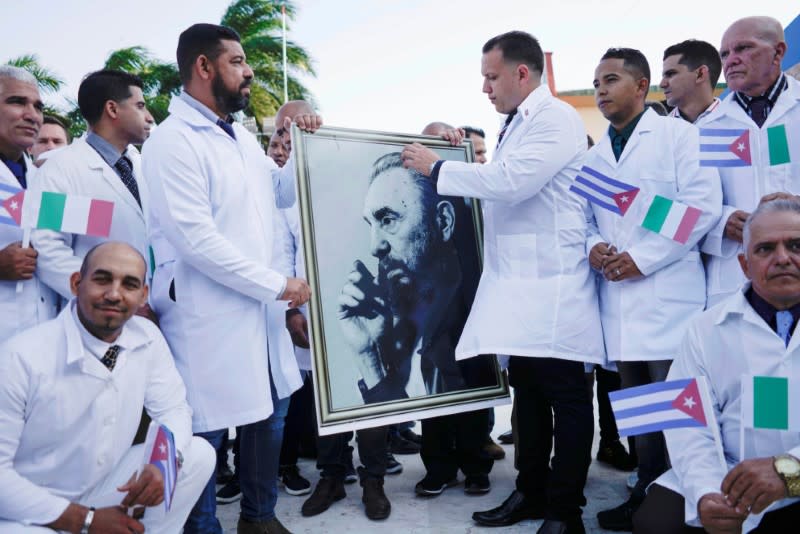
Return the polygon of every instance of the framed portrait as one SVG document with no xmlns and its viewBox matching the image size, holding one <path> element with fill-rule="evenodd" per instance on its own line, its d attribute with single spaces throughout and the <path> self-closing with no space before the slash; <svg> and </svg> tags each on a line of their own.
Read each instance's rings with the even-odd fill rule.
<svg viewBox="0 0 800 534">
<path fill-rule="evenodd" d="M 473 152 L 470 140 L 454 147 L 439 138 L 325 127 L 310 135 L 293 127 L 292 134 L 307 277 L 312 291 L 309 322 L 319 434 L 323 435 L 478 409 L 510 402 L 508 384 L 495 355 L 487 354 L 456 362 L 454 352 L 474 298 L 481 272 L 482 250 L 481 210 L 476 200 L 438 195 L 431 179 L 403 167 L 400 154 L 404 146 L 417 141 L 435 150 L 441 159 L 472 163 Z"/>
</svg>

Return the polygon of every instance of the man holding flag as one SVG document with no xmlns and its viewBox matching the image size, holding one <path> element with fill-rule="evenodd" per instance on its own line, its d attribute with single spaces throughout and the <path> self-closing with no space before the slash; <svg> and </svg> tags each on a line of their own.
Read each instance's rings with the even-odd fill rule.
<svg viewBox="0 0 800 534">
<path fill-rule="evenodd" d="M 603 275 L 600 281 L 600 313 L 608 359 L 616 362 L 625 388 L 663 381 L 690 319 L 704 309 L 704 274 L 697 243 L 719 218 L 721 195 L 718 176 L 714 169 L 699 167 L 698 131 L 686 122 L 659 116 L 644 106 L 650 82 L 649 65 L 642 53 L 634 49 L 616 48 L 607 50 L 595 71 L 595 97 L 600 111 L 611 122 L 607 132 L 589 152 L 573 186 L 573 193 L 589 199 L 594 216 L 587 241 L 590 265 Z M 632 515 L 643 499 L 647 485 L 667 469 L 666 453 L 661 432 L 638 435 L 635 441 L 640 478 L 627 502 L 597 515 L 601 528 L 630 531 Z"/>
<path fill-rule="evenodd" d="M 731 92 L 714 111 L 697 122 L 700 132 L 701 166 L 718 167 L 723 191 L 723 210 L 721 218 L 705 239 L 702 250 L 710 256 L 706 265 L 708 307 L 736 292 L 745 280 L 735 259 L 742 251 L 742 227 L 748 215 L 762 199 L 774 198 L 776 194 L 800 194 L 800 98 L 800 82 L 782 72 L 781 64 L 787 49 L 783 29 L 777 20 L 767 17 L 748 17 L 736 21 L 725 31 L 720 48 L 723 72 Z"/>
<path fill-rule="evenodd" d="M 739 291 L 694 320 L 690 326 L 669 374 L 669 380 L 705 377 L 710 386 L 711 406 L 718 422 L 717 439 L 713 428 L 698 427 L 666 430 L 665 435 L 673 468 L 651 487 L 647 498 L 634 519 L 635 532 L 660 534 L 686 532 L 686 525 L 705 528 L 709 532 L 748 532 L 758 527 L 758 532 L 789 532 L 800 520 L 800 419 L 796 392 L 800 378 L 800 336 L 793 336 L 800 313 L 800 202 L 793 199 L 777 199 L 761 204 L 743 226 L 744 253 L 738 256 L 742 271 L 750 281 Z M 721 446 L 728 464 L 722 466 L 716 450 Z"/>
<path fill-rule="evenodd" d="M 25 70 L 11 66 L 0 66 L 0 200 L 4 201 L 24 191 L 32 180 L 35 168 L 25 153 L 35 141 L 43 120 L 42 110 L 43 106 L 35 78 Z M 36 274 L 38 255 L 35 249 L 21 247 L 23 233 L 17 224 L 13 214 L 4 207 L 0 207 L 0 339 L 5 339 L 18 332 L 55 316 L 57 300 L 51 290 L 44 285 Z M 21 291 L 17 291 L 18 282 L 22 284 Z"/>
<path fill-rule="evenodd" d="M 0 534 L 39 533 L 58 531 L 93 533 L 141 532 L 172 534 L 179 531 L 215 466 L 212 448 L 202 439 L 191 436 L 191 410 L 186 400 L 186 391 L 164 338 L 150 321 L 132 316 L 147 299 L 144 258 L 124 242 L 107 242 L 88 251 L 79 270 L 69 280 L 75 297 L 58 317 L 11 338 L 0 349 L 0 423 L 3 433 L 0 443 Z M 163 423 L 174 433 L 175 457 L 184 459 L 177 475 L 167 487 L 161 470 L 149 462 L 142 468 L 146 447 L 130 445 L 138 426 L 143 405 L 152 418 Z M 148 506 L 141 521 L 129 516 L 127 507 Z M 166 497 L 171 501 L 168 512 L 161 504 Z"/>
</svg>

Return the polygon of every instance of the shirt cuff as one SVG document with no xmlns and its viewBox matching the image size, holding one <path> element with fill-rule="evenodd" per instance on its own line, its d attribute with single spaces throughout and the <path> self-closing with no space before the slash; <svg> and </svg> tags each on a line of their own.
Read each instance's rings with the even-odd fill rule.
<svg viewBox="0 0 800 534">
<path fill-rule="evenodd" d="M 284 294 L 288 283 L 288 279 L 284 276 L 283 279 L 282 285 L 275 299 L 277 302 L 277 300 L 281 300 L 281 296 Z"/>
<path fill-rule="evenodd" d="M 438 181 L 439 173 L 441 167 L 445 160 L 438 160 L 432 165 L 429 177 L 435 185 Z"/>
</svg>

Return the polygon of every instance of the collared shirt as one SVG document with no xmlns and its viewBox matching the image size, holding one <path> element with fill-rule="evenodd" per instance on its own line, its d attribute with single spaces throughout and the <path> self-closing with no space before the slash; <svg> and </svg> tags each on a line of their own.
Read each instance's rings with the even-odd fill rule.
<svg viewBox="0 0 800 534">
<path fill-rule="evenodd" d="M 115 166 L 118 160 L 125 155 L 127 151 L 121 152 L 104 138 L 95 133 L 90 131 L 86 137 L 86 141 L 103 159 L 117 174 L 121 176 Z"/>
<path fill-rule="evenodd" d="M 710 105 L 701 113 L 697 117 L 692 123 L 696 124 L 703 118 L 710 114 L 721 103 L 720 99 L 715 97 Z M 681 112 L 678 107 L 676 107 L 667 115 L 674 118 L 680 118 L 689 122 L 687 118 Z"/>
<path fill-rule="evenodd" d="M 776 317 L 778 310 L 772 305 L 755 292 L 751 286 L 745 293 L 745 297 L 755 311 L 770 327 L 775 332 L 777 332 L 777 326 Z M 788 310 L 791 312 L 793 320 L 789 331 L 792 333 L 800 317 L 800 302 Z"/>
<path fill-rule="evenodd" d="M 752 117 L 752 112 L 751 105 L 754 99 L 759 98 L 766 98 L 767 102 L 765 113 L 768 116 L 775 104 L 782 91 L 788 89 L 788 83 L 785 74 L 781 73 L 774 83 L 761 95 L 751 97 L 741 92 L 734 92 L 733 98 L 742 108 L 748 115 Z"/>
<path fill-rule="evenodd" d="M 213 111 L 205 105 L 184 91 L 181 92 L 179 96 L 185 103 L 215 124 L 219 125 L 218 121 L 222 120 L 229 125 L 234 122 L 233 117 L 230 115 L 222 119 Z M 230 135 L 230 132 L 220 125 L 223 130 Z"/>
<path fill-rule="evenodd" d="M 81 321 L 78 315 L 76 302 L 71 302 L 71 311 L 74 321 L 77 326 L 84 348 L 88 352 L 100 360 L 104 357 L 109 348 L 113 345 L 118 345 L 124 350 L 125 346 L 129 344 L 126 341 L 127 338 L 125 329 L 114 343 L 109 343 L 96 337 L 88 331 Z"/>
<path fill-rule="evenodd" d="M 23 189 L 27 189 L 27 183 L 26 179 L 27 169 L 24 156 L 17 161 L 11 161 L 4 156 L 0 155 L 0 159 L 17 179 Z"/>
<path fill-rule="evenodd" d="M 643 111 L 631 120 L 621 131 L 617 131 L 613 126 L 609 125 L 609 129 L 608 131 L 612 146 L 612 150 L 617 161 L 618 161 L 629 139 L 639 122 L 645 111 Z"/>
</svg>

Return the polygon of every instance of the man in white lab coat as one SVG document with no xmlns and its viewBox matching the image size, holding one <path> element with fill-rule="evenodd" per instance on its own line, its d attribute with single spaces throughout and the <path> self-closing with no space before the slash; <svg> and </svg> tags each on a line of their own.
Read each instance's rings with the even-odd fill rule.
<svg viewBox="0 0 800 534">
<path fill-rule="evenodd" d="M 0 349 L 0 425 L 4 431 L 0 449 L 0 532 L 9 534 L 53 532 L 140 532 L 172 534 L 179 531 L 214 467 L 213 451 L 205 441 L 191 435 L 191 410 L 186 401 L 185 390 L 165 340 L 153 324 L 133 315 L 147 299 L 146 269 L 143 257 L 126 243 L 108 242 L 88 251 L 81 268 L 69 278 L 75 297 L 56 318 L 9 339 Z M 173 434 L 179 466 L 170 510 L 164 514 L 165 485 L 163 472 L 153 464 L 143 465 L 146 452 L 143 445 L 129 446 L 138 426 L 143 405 L 153 419 L 169 428 Z M 127 514 L 127 507 L 149 506 L 140 522 Z"/>
<path fill-rule="evenodd" d="M 4 200 L 35 181 L 35 167 L 25 153 L 35 141 L 42 123 L 43 104 L 40 98 L 36 80 L 28 71 L 12 66 L 0 66 L 0 197 Z M 21 248 L 23 232 L 16 224 L 8 211 L 0 206 L 0 339 L 6 339 L 16 333 L 53 317 L 56 312 L 57 299 L 52 291 L 42 283 L 36 273 L 38 252 L 32 248 Z M 22 280 L 22 291 L 17 292 L 17 285 Z"/>
<path fill-rule="evenodd" d="M 288 396 L 302 383 L 292 351 L 268 350 L 268 343 L 285 333 L 285 317 L 272 320 L 267 304 L 285 300 L 298 307 L 309 298 L 309 287 L 303 279 L 288 278 L 272 269 L 274 205 L 289 206 L 294 200 L 294 165 L 291 159 L 282 171 L 265 154 L 257 140 L 230 116 L 247 105 L 253 76 L 235 30 L 210 24 L 195 24 L 180 35 L 177 60 L 184 90 L 170 102 L 169 115 L 143 147 L 143 169 L 151 190 L 152 208 L 162 235 L 172 248 L 175 260 L 168 295 L 174 302 L 171 324 L 162 326 L 186 385 L 188 400 L 193 410 L 193 430 L 218 448 L 228 427 L 242 425 L 241 473 L 242 511 L 238 527 L 239 534 L 286 531 L 275 516 L 277 460 Z M 185 527 L 185 533 L 222 532 L 215 514 L 214 479 L 210 479 Z M 317 115 L 301 115 L 294 118 L 299 127 L 314 131 L 322 122 Z"/>
<path fill-rule="evenodd" d="M 752 376 L 783 377 L 795 384 L 800 380 L 800 336 L 793 336 L 800 314 L 800 201 L 777 199 L 760 205 L 747 220 L 743 229 L 744 253 L 739 256 L 741 269 L 750 281 L 745 287 L 692 321 L 667 379 L 704 377 L 709 384 L 711 405 L 722 442 L 717 443 L 710 428 L 702 427 L 667 430 L 665 434 L 673 469 L 656 481 L 634 519 L 634 532 L 653 534 L 678 534 L 686 532 L 748 532 L 758 526 L 758 532 L 789 532 L 796 531 L 800 516 L 800 433 L 796 427 L 786 430 L 742 428 L 742 413 L 751 411 L 742 395 L 742 381 Z M 721 465 L 718 452 L 720 445 L 724 451 L 727 465 Z"/>
<path fill-rule="evenodd" d="M 600 363 L 604 356 L 594 277 L 589 268 L 584 248 L 587 226 L 584 201 L 568 191 L 586 151 L 586 135 L 577 111 L 552 96 L 547 86 L 542 84 L 543 53 L 536 39 L 523 32 L 509 32 L 489 40 L 483 47 L 482 68 L 484 91 L 499 112 L 509 114 L 491 164 L 441 162 L 433 151 L 416 144 L 403 149 L 405 164 L 437 181 L 439 194 L 473 197 L 482 200 L 484 224 L 484 269 L 471 312 L 455 351 L 458 359 L 489 353 L 512 355 L 508 372 L 516 393 L 519 447 L 517 489 L 499 508 L 472 514 L 477 523 L 489 526 L 511 525 L 525 518 L 546 518 L 539 532 L 584 533 L 581 511 L 593 433 L 592 405 L 584 382 L 584 362 Z M 464 132 L 452 129 L 446 137 L 458 143 Z M 554 436 L 556 452 L 549 470 Z"/>
<path fill-rule="evenodd" d="M 617 208 L 611 197 L 595 195 L 591 204 L 594 218 L 587 244 L 591 266 L 603 275 L 600 281 L 600 309 L 605 345 L 609 360 L 616 361 L 623 388 L 664 380 L 689 321 L 705 308 L 705 279 L 697 243 L 719 218 L 721 197 L 718 175 L 714 169 L 699 166 L 698 130 L 692 125 L 645 110 L 645 101 L 650 81 L 650 73 L 646 58 L 638 50 L 621 48 L 607 50 L 595 71 L 595 97 L 600 110 L 610 123 L 607 132 L 589 152 L 576 187 L 584 182 L 600 181 L 602 190 L 620 189 L 619 203 L 628 210 Z M 646 486 L 667 469 L 666 451 L 661 432 L 636 436 L 635 442 L 639 465 L 639 480 L 629 500 L 620 506 L 598 513 L 599 524 L 606 529 L 630 530 L 632 514 L 643 500 Z M 700 210 L 695 225 L 680 225 L 682 242 L 673 239 L 676 229 L 667 236 L 645 228 L 642 221 L 654 202 L 655 195 Z M 660 228 L 670 227 L 666 222 Z"/>
<path fill-rule="evenodd" d="M 107 238 L 38 229 L 32 233 L 32 243 L 39 253 L 38 273 L 44 282 L 66 299 L 71 298 L 69 276 L 78 269 L 86 252 L 96 245 L 108 239 L 129 243 L 147 259 L 149 255 L 146 216 L 149 200 L 146 182 L 142 178 L 139 153 L 128 145 L 143 143 L 147 138 L 154 121 L 146 107 L 142 91 L 143 83 L 137 76 L 120 71 L 104 70 L 91 73 L 81 83 L 78 94 L 78 103 L 82 115 L 90 126 L 87 135 L 50 157 L 38 172 L 38 189 L 112 201 L 114 208 L 110 232 Z"/>
<path fill-rule="evenodd" d="M 712 306 L 737 290 L 745 280 L 736 259 L 742 248 L 742 228 L 747 216 L 763 198 L 772 198 L 777 194 L 800 195 L 800 82 L 782 72 L 781 63 L 787 49 L 783 29 L 778 21 L 769 17 L 748 17 L 734 22 L 724 33 L 720 48 L 723 72 L 731 92 L 713 112 L 696 123 L 701 131 L 702 164 L 718 168 L 723 189 L 723 210 L 721 218 L 704 239 L 702 251 L 710 255 L 706 267 L 708 306 Z"/>
<path fill-rule="evenodd" d="M 689 39 L 671 46 L 664 51 L 662 77 L 659 87 L 663 90 L 667 104 L 674 107 L 669 116 L 683 119 L 690 123 L 696 124 L 715 109 L 721 103 L 713 94 L 721 72 L 721 63 L 718 52 L 714 46 L 702 40 Z"/>
</svg>

